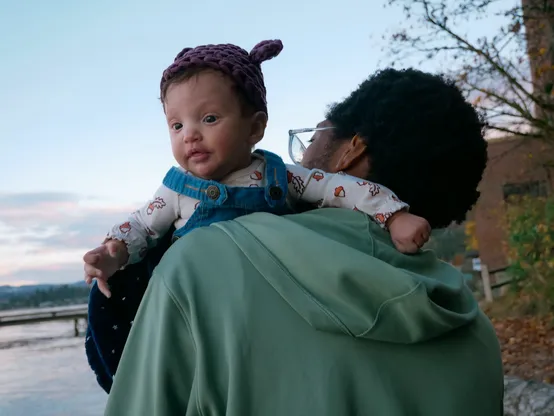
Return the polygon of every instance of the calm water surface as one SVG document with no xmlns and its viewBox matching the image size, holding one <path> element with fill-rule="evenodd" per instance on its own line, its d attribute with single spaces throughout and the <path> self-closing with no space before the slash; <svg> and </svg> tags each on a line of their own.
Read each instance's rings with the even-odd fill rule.
<svg viewBox="0 0 554 416">
<path fill-rule="evenodd" d="M 94 375 L 88 365 L 85 354 L 83 337 L 74 338 L 73 321 L 55 321 L 30 325 L 7 327 L 0 327 L 0 416 L 102 416 L 107 396 L 96 383 Z M 0 312 L 1 316 L 8 312 Z"/>
</svg>

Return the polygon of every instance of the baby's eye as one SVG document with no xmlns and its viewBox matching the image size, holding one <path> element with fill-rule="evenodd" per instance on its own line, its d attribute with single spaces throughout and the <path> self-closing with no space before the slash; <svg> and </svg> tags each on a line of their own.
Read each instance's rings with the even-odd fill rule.
<svg viewBox="0 0 554 416">
<path fill-rule="evenodd" d="M 203 122 L 208 124 L 212 124 L 216 122 L 218 118 L 214 115 L 206 115 L 208 116 L 204 117 Z"/>
<path fill-rule="evenodd" d="M 175 130 L 179 130 L 183 127 L 182 123 L 175 123 L 170 127 Z"/>
</svg>

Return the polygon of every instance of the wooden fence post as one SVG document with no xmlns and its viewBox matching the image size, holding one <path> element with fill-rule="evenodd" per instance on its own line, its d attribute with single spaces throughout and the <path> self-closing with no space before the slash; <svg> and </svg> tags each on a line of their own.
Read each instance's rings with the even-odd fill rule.
<svg viewBox="0 0 554 416">
<path fill-rule="evenodd" d="M 482 279 L 485 298 L 485 299 L 488 303 L 493 302 L 493 297 L 490 280 L 490 277 L 487 265 L 483 264 L 482 266 L 481 264 L 481 277 Z"/>
</svg>

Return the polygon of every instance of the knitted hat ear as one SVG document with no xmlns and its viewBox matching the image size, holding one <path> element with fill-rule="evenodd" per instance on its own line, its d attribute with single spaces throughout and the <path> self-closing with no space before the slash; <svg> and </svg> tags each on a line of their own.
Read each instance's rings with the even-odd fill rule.
<svg viewBox="0 0 554 416">
<path fill-rule="evenodd" d="M 185 48 L 175 57 L 174 62 L 178 60 L 184 56 L 187 52 L 193 49 L 193 48 L 188 47 L 186 48 Z"/>
<path fill-rule="evenodd" d="M 269 60 L 279 55 L 283 48 L 282 40 L 266 40 L 257 44 L 251 51 L 249 55 L 252 62 L 258 65 L 265 61 Z"/>
</svg>

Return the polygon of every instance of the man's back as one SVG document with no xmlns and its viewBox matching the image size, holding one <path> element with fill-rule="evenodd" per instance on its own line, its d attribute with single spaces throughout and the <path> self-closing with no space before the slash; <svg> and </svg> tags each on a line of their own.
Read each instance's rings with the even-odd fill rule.
<svg viewBox="0 0 554 416">
<path fill-rule="evenodd" d="M 126 347 L 108 404 L 107 415 L 330 415 L 360 415 L 489 416 L 502 414 L 502 370 L 499 347 L 492 326 L 479 310 L 460 273 L 436 260 L 431 252 L 407 257 L 395 251 L 385 234 L 362 214 L 343 210 L 325 209 L 286 217 L 257 214 L 195 231 L 171 248 L 156 271 Z"/>
</svg>

